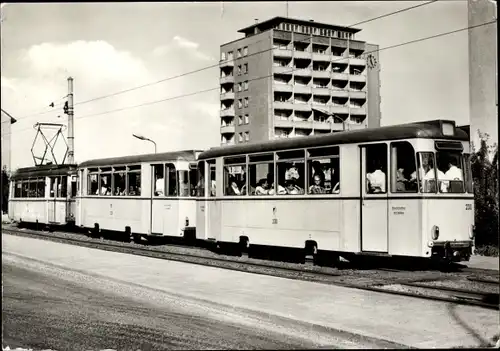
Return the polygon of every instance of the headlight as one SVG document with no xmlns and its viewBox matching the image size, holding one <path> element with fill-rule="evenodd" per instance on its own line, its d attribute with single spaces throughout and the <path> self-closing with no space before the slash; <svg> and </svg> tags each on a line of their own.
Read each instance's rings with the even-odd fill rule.
<svg viewBox="0 0 500 351">
<path fill-rule="evenodd" d="M 439 237 L 439 227 L 437 226 L 433 226 L 432 233 L 432 238 L 433 240 L 437 240 Z"/>
<path fill-rule="evenodd" d="M 186 217 L 185 222 L 185 226 L 188 227 L 189 225 L 189 219 L 190 218 Z"/>
</svg>

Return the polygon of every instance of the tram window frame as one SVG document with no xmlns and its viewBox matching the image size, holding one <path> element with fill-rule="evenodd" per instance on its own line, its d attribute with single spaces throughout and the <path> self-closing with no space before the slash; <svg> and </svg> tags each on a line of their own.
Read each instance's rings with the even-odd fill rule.
<svg viewBox="0 0 500 351">
<path fill-rule="evenodd" d="M 443 180 L 438 180 L 438 189 L 439 193 L 465 194 L 465 174 L 463 158 L 463 154 L 461 151 L 449 149 L 443 149 L 436 152 L 436 163 L 438 168 L 445 176 Z M 460 171 L 462 180 L 453 179 L 449 179 L 446 175 L 449 169 L 445 172 L 440 169 L 440 167 L 446 166 L 446 168 L 453 158 L 458 158 L 458 160 L 455 159 L 456 165 Z"/>
<path fill-rule="evenodd" d="M 228 157 L 224 158 L 223 163 L 223 168 L 224 184 L 223 188 L 224 192 L 223 196 L 243 196 L 247 195 L 247 159 L 246 154 L 242 156 L 236 156 Z M 231 174 L 237 186 L 237 192 L 231 187 L 232 181 L 230 184 Z M 230 168 L 235 168 L 236 173 L 231 173 Z M 234 193 L 229 194 L 230 190 Z"/>
<path fill-rule="evenodd" d="M 465 175 L 465 189 L 466 193 L 473 194 L 474 194 L 473 180 L 471 166 L 471 154 L 469 153 L 464 153 L 463 156 L 463 167 Z"/>
<path fill-rule="evenodd" d="M 28 196 L 29 184 L 28 179 L 23 179 L 21 185 L 22 183 L 21 192 L 21 197 L 24 198 L 28 198 Z"/>
<path fill-rule="evenodd" d="M 268 152 L 266 153 L 252 154 L 248 155 L 247 178 L 248 189 L 247 194 L 255 196 L 271 196 L 276 193 L 275 186 L 271 188 L 271 185 L 276 183 L 275 175 L 276 161 L 276 157 L 274 152 Z M 256 192 L 258 185 L 261 181 L 267 182 L 268 186 L 267 193 L 256 194 Z M 267 165 L 266 177 L 258 177 L 258 173 L 262 173 L 258 171 L 258 167 Z"/>
<path fill-rule="evenodd" d="M 276 167 L 275 165 L 276 182 L 275 191 L 277 195 L 304 195 L 306 192 L 306 149 L 296 149 L 294 150 L 284 150 L 276 152 Z M 294 191 L 297 193 L 290 193 L 290 191 Z M 287 185 L 291 185 L 290 189 Z"/>
<path fill-rule="evenodd" d="M 306 149 L 307 171 L 307 195 L 339 195 L 341 186 L 340 169 L 340 146 L 328 146 L 330 147 L 310 148 Z M 319 163 L 328 166 L 321 169 L 322 174 L 321 176 L 323 183 L 322 189 L 318 192 L 312 192 L 313 186 L 315 186 L 314 178 L 317 174 L 313 164 L 318 161 Z M 329 171 L 329 181 L 328 178 L 328 173 L 324 171 Z"/>
<path fill-rule="evenodd" d="M 191 193 L 190 176 L 190 170 L 184 170 L 177 170 L 177 182 L 178 196 L 181 197 L 189 197 Z"/>
<path fill-rule="evenodd" d="M 165 173 L 164 171 L 166 181 L 166 185 L 165 189 L 167 190 L 166 195 L 168 197 L 176 197 L 178 193 L 177 184 L 177 171 L 175 165 L 172 163 L 169 163 L 165 164 Z"/>
<path fill-rule="evenodd" d="M 416 180 L 412 182 L 411 175 L 415 172 L 417 172 L 417 163 L 415 150 L 412 144 L 407 141 L 390 142 L 390 182 L 391 188 L 390 186 L 391 193 L 407 193 L 411 194 L 418 193 L 418 184 Z M 398 161 L 402 161 L 403 164 L 409 158 L 410 153 L 413 159 L 412 168 L 406 171 L 407 168 L 400 167 Z M 404 148 L 412 148 L 407 150 L 409 152 L 402 154 L 403 157 L 399 156 L 400 153 L 398 147 L 402 147 L 404 153 Z M 403 177 L 401 181 L 398 181 L 399 169 L 403 168 L 403 173 L 401 174 Z M 406 162 L 405 166 L 410 166 L 410 162 Z M 408 176 L 407 178 L 405 172 L 409 172 Z M 410 185 L 411 188 L 407 189 Z"/>
<path fill-rule="evenodd" d="M 388 144 L 383 142 L 381 143 L 377 143 L 364 145 L 365 151 L 364 180 L 365 178 L 365 193 L 371 195 L 384 195 L 388 193 L 388 167 L 389 159 L 387 154 L 389 149 Z M 385 179 L 385 183 L 383 191 L 379 187 L 380 191 L 376 191 L 371 188 L 369 179 L 368 175 L 373 173 L 379 168 L 382 173 L 384 173 Z M 384 152 L 377 151 L 377 149 L 383 149 Z M 382 159 L 376 157 L 383 155 Z"/>
<path fill-rule="evenodd" d="M 432 161 L 432 168 L 435 169 L 436 162 L 435 161 L 435 156 L 434 152 L 417 152 L 417 168 L 416 175 L 418 179 L 418 188 L 420 193 L 428 194 L 429 193 L 437 193 L 437 175 L 434 170 L 434 177 L 425 179 L 427 174 L 431 169 L 425 170 L 423 165 L 429 165 L 429 161 Z M 423 156 L 426 155 L 426 161 L 424 164 Z M 432 180 L 434 182 L 428 182 Z"/>
<path fill-rule="evenodd" d="M 36 179 L 37 184 L 36 189 L 37 190 L 36 197 L 39 198 L 44 198 L 45 196 L 45 178 L 42 178 L 40 177 Z"/>
<path fill-rule="evenodd" d="M 216 197 L 217 195 L 217 184 L 216 180 L 217 180 L 216 159 L 211 159 L 206 161 L 207 165 L 208 172 L 207 177 L 208 175 L 208 197 Z"/>
<path fill-rule="evenodd" d="M 162 162 L 161 164 L 152 164 L 151 167 L 153 171 L 153 193 L 154 197 L 165 196 L 166 183 L 165 172 L 166 171 L 165 166 Z M 158 189 L 159 182 L 159 179 L 163 179 L 162 184 L 163 182 L 163 190 L 162 188 L 160 192 Z M 159 178 L 160 174 L 159 174 L 161 171 L 161 178 Z"/>
<path fill-rule="evenodd" d="M 113 166 L 112 169 L 112 187 L 111 196 L 126 196 L 127 192 L 127 183 L 126 170 L 126 166 Z M 118 183 L 124 186 L 122 188 L 117 185 Z M 118 191 L 117 192 L 118 188 L 123 191 Z"/>
<path fill-rule="evenodd" d="M 67 194 L 67 176 L 65 175 L 58 177 L 58 181 L 59 181 L 57 189 L 57 197 L 60 198 L 66 198 Z"/>
<path fill-rule="evenodd" d="M 70 175 L 71 193 L 70 195 L 72 199 L 73 198 L 77 196 L 79 190 L 78 173 L 74 175 Z"/>
<path fill-rule="evenodd" d="M 87 172 L 87 195 L 92 196 L 98 196 L 99 194 L 99 179 L 98 168 L 89 168 Z M 95 180 L 93 183 L 92 178 L 94 176 L 95 176 Z M 93 188 L 92 184 L 96 184 L 95 188 Z"/>
<path fill-rule="evenodd" d="M 197 163 L 191 163 L 189 166 L 189 184 L 190 188 L 189 189 L 189 193 L 191 197 L 195 197 L 197 196 L 197 192 L 198 172 L 198 168 Z"/>
<path fill-rule="evenodd" d="M 21 180 L 18 180 L 14 181 L 14 197 L 17 198 L 21 198 L 22 188 L 22 182 Z"/>
<path fill-rule="evenodd" d="M 104 167 L 100 167 L 99 170 L 99 188 L 98 186 L 100 196 L 111 196 L 113 187 L 112 180 L 112 167 L 108 166 Z M 103 190 L 103 179 L 106 179 L 106 190 L 103 194 L 102 188 Z"/>
<path fill-rule="evenodd" d="M 141 196 L 142 189 L 141 185 L 142 179 L 142 169 L 140 164 L 138 165 L 128 165 L 126 169 L 127 171 L 127 176 L 126 180 L 127 188 L 127 193 L 126 191 L 127 196 Z M 136 176 L 135 182 L 131 182 L 131 178 L 132 176 Z M 131 186 L 134 187 L 133 192 L 133 194 L 131 194 L 130 189 Z M 131 185 L 131 183 L 135 183 L 135 185 Z"/>
<path fill-rule="evenodd" d="M 197 197 L 205 197 L 205 169 L 205 161 L 199 161 L 197 165 L 197 180 L 196 193 Z"/>
<path fill-rule="evenodd" d="M 35 178 L 29 178 L 28 181 L 28 198 L 36 198 L 37 196 L 37 179 Z"/>
</svg>

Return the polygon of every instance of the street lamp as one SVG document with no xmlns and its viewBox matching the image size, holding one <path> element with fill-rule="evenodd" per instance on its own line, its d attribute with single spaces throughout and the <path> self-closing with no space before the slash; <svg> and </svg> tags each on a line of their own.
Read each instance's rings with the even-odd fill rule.
<svg viewBox="0 0 500 351">
<path fill-rule="evenodd" d="M 155 142 L 154 141 L 150 139 L 140 135 L 132 134 L 133 136 L 134 137 L 141 140 L 148 141 L 152 142 L 154 144 L 155 154 L 156 154 L 157 147 Z"/>
<path fill-rule="evenodd" d="M 330 117 L 336 118 L 342 122 L 343 127 L 343 131 L 346 131 L 346 125 L 345 120 L 344 120 L 339 116 L 335 114 L 319 109 L 313 107 L 312 110 L 318 112 L 322 113 Z"/>
</svg>

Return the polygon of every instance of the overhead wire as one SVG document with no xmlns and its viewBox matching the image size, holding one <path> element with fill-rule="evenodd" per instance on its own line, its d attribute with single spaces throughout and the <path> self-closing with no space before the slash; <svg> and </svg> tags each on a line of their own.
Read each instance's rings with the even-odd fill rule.
<svg viewBox="0 0 500 351">
<path fill-rule="evenodd" d="M 147 102 L 131 106 L 85 115 L 78 118 L 79 120 L 96 116 L 103 115 L 126 110 L 133 109 L 145 106 L 178 99 L 204 93 L 211 91 L 219 90 L 220 86 L 190 93 L 173 96 L 157 100 Z M 397 44 L 392 45 L 366 52 L 364 54 L 368 54 L 392 49 L 436 38 L 454 34 L 460 32 L 492 24 L 498 22 L 495 20 L 483 23 L 476 25 L 458 29 L 433 35 Z M 275 73 L 268 75 L 249 79 L 248 82 L 272 77 Z M 346 61 L 345 57 L 337 59 L 329 62 Z M 293 68 L 289 71 L 279 73 L 281 74 L 294 72 L 297 69 Z M 16 131 L 17 132 L 24 130 L 24 128 Z"/>
<path fill-rule="evenodd" d="M 126 93 L 162 83 L 168 81 L 180 78 L 214 68 L 219 67 L 220 63 L 218 63 L 173 76 L 168 77 L 152 82 L 119 91 L 113 93 L 95 97 L 84 101 L 75 102 L 74 106 L 81 105 Z M 359 22 L 344 27 L 349 28 L 398 14 L 434 3 L 439 0 L 432 0 L 427 2 L 384 14 Z M 243 56 L 246 58 L 262 54 L 273 50 L 275 48 L 272 47 Z M 18 120 L 39 115 L 47 114 L 54 111 L 44 111 L 39 113 L 31 114 L 19 117 Z M 296 43 L 304 42 L 310 40 L 309 34 L 306 38 L 296 41 Z M 231 60 L 227 60 L 224 62 L 234 62 L 243 58 L 236 57 Z M 250 44 L 255 45 L 268 39 L 263 39 Z"/>
</svg>

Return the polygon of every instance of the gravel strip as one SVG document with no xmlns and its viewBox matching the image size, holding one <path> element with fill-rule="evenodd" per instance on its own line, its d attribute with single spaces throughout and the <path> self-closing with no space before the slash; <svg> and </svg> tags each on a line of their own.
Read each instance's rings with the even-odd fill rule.
<svg viewBox="0 0 500 351">
<path fill-rule="evenodd" d="M 419 282 L 419 284 L 426 285 L 430 287 L 445 287 L 450 288 L 465 289 L 473 291 L 478 291 L 482 292 L 499 294 L 500 289 L 500 285 L 496 285 L 471 281 L 464 279 L 459 279 L 457 280 L 431 281 L 423 282 Z"/>
</svg>

